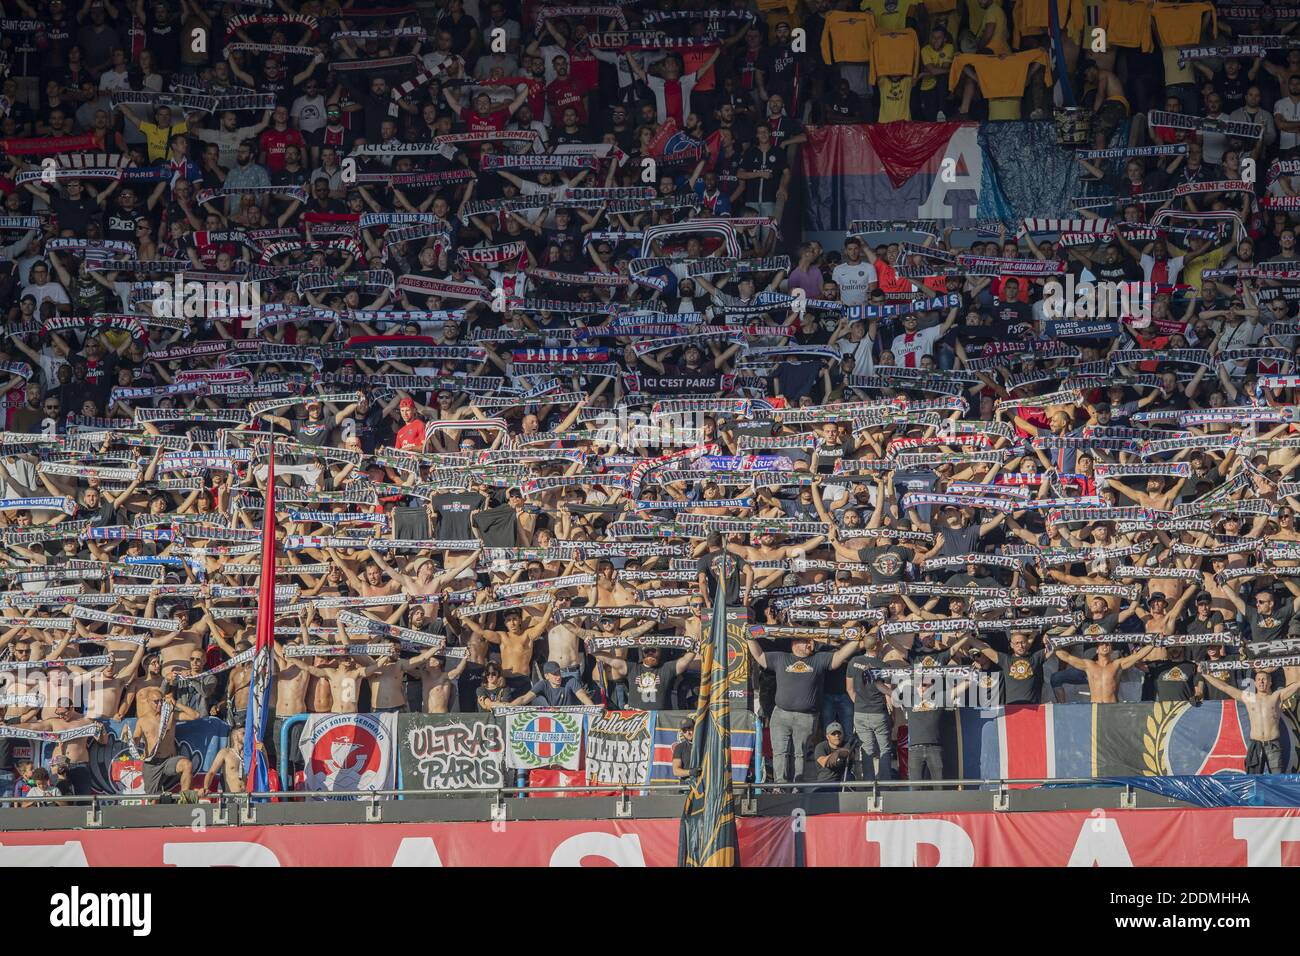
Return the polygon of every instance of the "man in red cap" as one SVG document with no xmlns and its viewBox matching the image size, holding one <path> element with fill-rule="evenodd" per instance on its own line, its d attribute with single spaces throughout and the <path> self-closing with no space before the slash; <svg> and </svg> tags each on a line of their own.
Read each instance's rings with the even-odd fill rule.
<svg viewBox="0 0 1300 956">
<path fill-rule="evenodd" d="M 403 397 L 399 404 L 399 415 L 404 423 L 396 434 L 394 444 L 396 449 L 419 451 L 423 449 L 425 441 L 425 422 L 416 415 L 416 403 L 411 397 Z"/>
</svg>

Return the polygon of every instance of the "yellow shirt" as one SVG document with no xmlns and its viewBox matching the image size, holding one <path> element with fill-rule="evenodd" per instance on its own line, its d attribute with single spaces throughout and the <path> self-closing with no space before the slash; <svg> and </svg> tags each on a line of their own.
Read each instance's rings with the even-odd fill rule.
<svg viewBox="0 0 1300 956">
<path fill-rule="evenodd" d="M 168 157 L 168 144 L 172 135 L 188 133 L 188 124 L 184 121 L 172 124 L 169 128 L 164 128 L 148 121 L 139 123 L 140 132 L 145 136 L 150 162 L 157 162 Z"/>
<path fill-rule="evenodd" d="M 869 82 L 874 84 L 879 76 L 897 77 L 902 76 L 914 77 L 919 67 L 919 48 L 916 33 L 912 29 L 892 32 L 879 32 L 874 36 L 871 47 L 871 64 L 869 74 Z"/>
<path fill-rule="evenodd" d="M 1202 33 L 1202 16 L 1206 13 L 1210 14 L 1209 29 L 1211 36 L 1216 32 L 1217 18 L 1214 6 L 1207 2 L 1185 3 L 1166 3 L 1156 2 L 1152 9 L 1152 13 L 1161 45 L 1165 47 L 1195 45 L 1199 43 Z"/>
<path fill-rule="evenodd" d="M 932 46 L 928 44 L 922 48 L 920 54 L 922 66 L 940 66 L 948 69 L 953 62 L 955 51 L 952 43 L 945 43 L 941 50 L 935 51 Z M 929 91 L 935 89 L 938 83 L 937 77 L 922 74 L 920 85 L 921 91 Z"/>
<path fill-rule="evenodd" d="M 886 31 L 897 31 L 906 29 L 908 15 L 912 8 L 925 5 L 923 0 L 861 0 L 860 10 L 871 12 L 874 16 L 876 26 L 880 29 Z"/>
<path fill-rule="evenodd" d="M 914 80 L 911 76 L 896 77 L 882 76 L 877 83 L 881 99 L 879 118 L 876 122 L 883 123 L 911 119 L 910 110 L 911 93 Z"/>
<path fill-rule="evenodd" d="M 1148 0 L 1106 0 L 1101 12 L 1100 24 L 1106 31 L 1108 45 L 1139 49 L 1143 52 L 1149 52 L 1153 49 L 1152 30 L 1152 3 Z"/>
<path fill-rule="evenodd" d="M 1038 63 L 1044 67 L 1043 79 L 1046 86 L 1052 86 L 1051 64 L 1046 51 L 1038 48 L 1006 56 L 995 56 L 972 54 L 964 54 L 956 57 L 950 69 L 949 87 L 953 89 L 959 81 L 963 70 L 967 65 L 973 68 L 983 94 L 989 101 L 992 114 L 992 101 L 1001 98 L 1013 98 L 1018 102 L 1027 88 L 1028 71 L 1031 64 Z"/>
<path fill-rule="evenodd" d="M 830 64 L 845 62 L 861 63 L 868 61 L 871 36 L 874 32 L 874 19 L 871 13 L 833 11 L 827 14 L 821 40 L 821 50 L 824 62 Z"/>
<path fill-rule="evenodd" d="M 1011 53 L 1009 26 L 1006 14 L 999 3 L 995 0 L 985 12 L 985 18 L 977 38 L 988 30 L 989 26 L 993 24 L 993 32 L 987 44 L 989 50 L 995 55 L 1005 55 Z"/>
<path fill-rule="evenodd" d="M 1202 274 L 1205 270 L 1218 268 L 1229 253 L 1233 247 L 1230 245 L 1226 245 L 1200 258 L 1190 265 L 1185 265 L 1181 273 L 1180 280 L 1186 283 L 1198 292 L 1202 285 Z"/>
</svg>

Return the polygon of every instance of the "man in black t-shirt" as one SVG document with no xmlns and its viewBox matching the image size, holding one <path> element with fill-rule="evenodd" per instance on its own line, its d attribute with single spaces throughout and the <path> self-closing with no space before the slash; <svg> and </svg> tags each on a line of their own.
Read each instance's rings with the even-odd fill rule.
<svg viewBox="0 0 1300 956">
<path fill-rule="evenodd" d="M 1285 637 L 1296 609 L 1294 600 L 1286 602 L 1280 607 L 1272 590 L 1261 590 L 1254 595 L 1254 607 L 1247 608 L 1244 601 L 1235 591 L 1228 589 L 1225 593 L 1249 626 L 1249 641 L 1256 642 L 1278 640 Z M 1284 578 L 1283 582 L 1293 594 L 1300 595 L 1300 587 L 1291 578 Z"/>
<path fill-rule="evenodd" d="M 814 778 L 817 783 L 834 783 L 853 779 L 852 768 L 852 748 L 846 745 L 844 727 L 838 722 L 832 722 L 826 729 L 826 738 L 814 748 L 813 757 L 817 767 Z M 835 787 L 822 787 L 818 791 L 835 791 Z"/>
<path fill-rule="evenodd" d="M 816 722 L 825 672 L 842 666 L 861 646 L 860 641 L 848 641 L 833 653 L 828 651 L 813 653 L 814 642 L 810 639 L 796 639 L 791 642 L 791 653 L 765 652 L 756 640 L 750 639 L 748 645 L 751 654 L 760 667 L 771 670 L 776 678 L 776 704 L 770 721 L 774 776 L 778 783 L 803 779 L 805 753 Z M 792 751 L 794 760 L 792 774 L 788 764 Z"/>
<path fill-rule="evenodd" d="M 940 733 L 942 719 L 945 711 L 942 705 L 941 690 L 932 678 L 925 678 L 907 690 L 908 702 L 911 706 L 905 708 L 908 732 L 908 780 L 944 779 L 944 772 Z"/>
<path fill-rule="evenodd" d="M 887 667 L 886 663 L 875 655 L 880 651 L 878 641 L 873 635 L 864 640 L 865 652 L 848 662 L 848 689 L 854 705 L 853 727 L 861 743 L 862 779 L 892 780 L 892 764 L 893 754 L 891 689 L 874 676 L 874 671 Z"/>
<path fill-rule="evenodd" d="M 695 652 L 687 652 L 675 660 L 664 661 L 661 648 L 649 646 L 640 648 L 637 659 L 624 659 L 605 654 L 595 654 L 596 660 L 608 667 L 612 676 L 616 679 L 626 677 L 629 691 L 628 702 L 630 708 L 644 710 L 669 710 L 673 688 L 679 678 L 697 658 Z"/>
<path fill-rule="evenodd" d="M 1030 651 L 1034 635 L 1025 631 L 1013 631 L 1009 640 L 1011 654 L 1004 653 L 977 641 L 973 642 L 975 648 L 999 668 L 1002 678 L 1003 704 L 1038 704 L 1042 700 L 1044 664 L 1048 657 L 1054 656 L 1056 652 L 1042 650 Z"/>
<path fill-rule="evenodd" d="M 685 781 L 690 778 L 694 731 L 694 721 L 690 717 L 682 722 L 679 741 L 672 746 L 672 771 L 674 778 Z"/>
<path fill-rule="evenodd" d="M 1154 688 L 1154 700 L 1162 702 L 1189 701 L 1193 699 L 1195 688 L 1198 682 L 1199 670 L 1197 663 L 1186 659 L 1185 648 L 1178 646 L 1172 646 L 1167 649 L 1168 658 L 1163 660 L 1148 660 L 1146 664 L 1147 672 Z"/>
</svg>

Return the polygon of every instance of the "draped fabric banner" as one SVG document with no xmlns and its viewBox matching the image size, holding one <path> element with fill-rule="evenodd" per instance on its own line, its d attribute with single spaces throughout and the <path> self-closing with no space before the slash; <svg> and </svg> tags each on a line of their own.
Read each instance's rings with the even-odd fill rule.
<svg viewBox="0 0 1300 956">
<path fill-rule="evenodd" d="M 529 769 L 557 766 L 567 769 L 578 769 L 581 761 L 585 718 L 584 714 L 547 710 L 528 710 L 509 714 L 506 718 L 506 761 L 508 768 Z"/>
<path fill-rule="evenodd" d="M 960 227 L 973 225 L 977 217 L 977 197 L 983 176 L 981 151 L 977 139 L 977 123 L 890 123 L 807 127 L 808 143 L 802 154 L 806 183 L 809 224 L 812 230 L 844 230 L 856 219 L 942 219 Z M 950 183 L 942 174 L 946 167 L 956 174 Z"/>
<path fill-rule="evenodd" d="M 639 784 L 649 781 L 656 713 L 652 711 L 629 710 L 625 711 L 608 711 L 590 719 L 585 744 L 587 779 L 589 785 L 608 784 L 612 785 Z"/>
<path fill-rule="evenodd" d="M 980 125 L 978 139 L 982 160 L 982 177 L 979 187 L 979 217 L 1016 221 L 1029 217 L 1069 216 L 1073 211 L 1069 201 L 1078 188 L 1078 168 L 1073 153 L 1057 145 L 1054 123 L 1043 121 L 1002 121 Z"/>
<path fill-rule="evenodd" d="M 312 714 L 303 729 L 299 747 L 305 773 L 305 789 L 317 792 L 377 790 L 393 789 L 396 781 L 397 747 L 397 714 Z"/>
<path fill-rule="evenodd" d="M 398 747 L 402 789 L 408 792 L 489 789 L 505 785 L 503 770 L 505 739 L 501 724 L 487 715 L 465 713 L 461 714 L 401 714 L 398 718 Z"/>
</svg>

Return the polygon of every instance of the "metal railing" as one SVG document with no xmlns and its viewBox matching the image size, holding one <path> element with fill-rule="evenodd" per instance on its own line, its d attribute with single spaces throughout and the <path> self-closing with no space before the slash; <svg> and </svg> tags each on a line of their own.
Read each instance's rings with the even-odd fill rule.
<svg viewBox="0 0 1300 956">
<path fill-rule="evenodd" d="M 615 816 L 630 816 L 634 797 L 684 795 L 687 788 L 679 783 L 659 782 L 645 784 L 516 787 L 446 791 L 361 790 L 341 791 L 290 791 L 202 794 L 194 804 L 178 804 L 173 794 L 119 794 L 37 797 L 0 796 L 0 810 L 28 802 L 43 807 L 87 807 L 87 826 L 102 826 L 101 810 L 110 806 L 155 804 L 164 799 L 169 805 L 212 808 L 212 823 L 229 823 L 232 810 L 238 823 L 255 823 L 258 807 L 275 804 L 354 802 L 365 804 L 367 821 L 382 821 L 384 805 L 417 797 L 437 800 L 473 798 L 491 801 L 490 816 L 493 821 L 509 817 L 508 799 L 545 795 L 600 797 L 616 800 Z M 757 814 L 759 796 L 801 797 L 807 794 L 865 794 L 868 798 L 867 810 L 883 812 L 883 796 L 890 792 L 922 793 L 951 792 L 991 793 L 993 810 L 1009 810 L 1011 791 L 1050 786 L 1077 787 L 1089 785 L 1121 790 L 1120 808 L 1136 806 L 1137 789 L 1127 784 L 1118 787 L 1099 778 L 1020 778 L 913 780 L 872 780 L 833 782 L 792 782 L 732 783 L 740 815 Z"/>
</svg>

